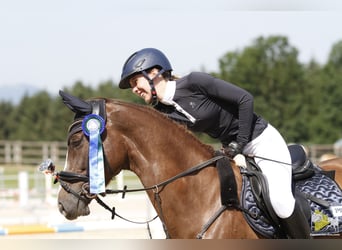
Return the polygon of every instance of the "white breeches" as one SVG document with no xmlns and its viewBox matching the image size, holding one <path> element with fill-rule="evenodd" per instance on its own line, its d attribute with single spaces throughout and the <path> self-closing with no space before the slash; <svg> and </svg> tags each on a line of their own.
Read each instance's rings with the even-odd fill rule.
<svg viewBox="0 0 342 250">
<path fill-rule="evenodd" d="M 291 216 L 293 212 L 295 204 L 295 200 L 293 196 L 291 188 L 292 166 L 272 161 L 256 158 L 255 159 L 256 162 L 261 169 L 268 182 L 270 200 L 276 214 L 281 218 L 287 218 Z M 291 158 L 286 143 L 280 133 L 271 125 L 269 124 L 262 134 L 247 144 L 243 151 L 244 154 L 250 154 L 277 161 L 291 164 Z"/>
</svg>

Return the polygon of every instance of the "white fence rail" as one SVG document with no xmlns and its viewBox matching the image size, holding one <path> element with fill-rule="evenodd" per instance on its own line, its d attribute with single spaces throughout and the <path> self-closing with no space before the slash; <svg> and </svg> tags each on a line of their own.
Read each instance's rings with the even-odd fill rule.
<svg viewBox="0 0 342 250">
<path fill-rule="evenodd" d="M 59 184 L 54 185 L 52 175 L 45 175 L 39 172 L 25 171 L 19 171 L 15 174 L 5 174 L 4 168 L 0 166 L 0 204 L 2 204 L 6 201 L 12 201 L 18 203 L 22 207 L 32 204 L 42 203 L 55 204 L 59 188 Z M 123 190 L 125 184 L 130 188 L 142 188 L 142 185 L 136 176 L 131 172 L 125 170 L 119 173 L 107 188 Z"/>
<path fill-rule="evenodd" d="M 40 203 L 42 202 L 46 202 L 50 203 L 55 197 L 57 193 L 58 186 L 52 187 L 52 181 L 51 176 L 45 176 L 37 171 L 36 173 L 31 171 L 20 170 L 16 173 L 6 174 L 4 167 L 0 167 L 0 200 L 2 204 L 5 201 L 11 201 L 16 202 L 23 207 L 29 204 L 29 202 L 36 202 Z"/>
<path fill-rule="evenodd" d="M 56 165 L 61 164 L 64 162 L 67 149 L 67 146 L 65 142 L 53 141 L 49 142 L 39 141 L 8 141 L 0 140 L 0 164 L 30 165 L 36 165 L 40 163 L 44 160 L 48 158 L 52 159 L 56 164 Z"/>
<path fill-rule="evenodd" d="M 29 169 L 34 166 L 35 169 L 44 159 L 51 158 L 59 169 L 64 164 L 67 147 L 65 142 L 50 142 L 16 141 L 6 141 L 0 140 L 0 200 L 9 199 L 16 199 L 24 207 L 29 201 L 35 198 L 46 202 L 55 201 L 59 185 L 52 185 L 52 181 L 51 177 L 46 177 L 37 171 L 30 171 L 26 172 L 21 170 L 21 168 Z M 323 154 L 335 154 L 342 157 L 342 149 L 335 150 L 333 145 L 306 145 L 310 159 L 314 162 L 318 162 Z M 131 172 L 125 171 L 111 182 L 112 188 L 122 189 L 123 184 L 127 185 L 127 180 L 130 182 L 129 188 L 141 186 L 137 178 Z M 6 174 L 7 170 L 15 167 L 20 170 L 16 173 Z M 6 185 L 12 180 L 12 185 Z M 215 145 L 216 148 L 220 146 Z"/>
<path fill-rule="evenodd" d="M 67 146 L 65 142 L 55 141 L 48 142 L 40 141 L 8 141 L 0 140 L 0 164 L 30 165 L 36 165 L 40 163 L 44 160 L 48 158 L 52 159 L 56 165 L 64 165 L 64 162 L 67 149 Z M 342 148 L 338 149 L 334 148 L 332 144 L 326 145 L 305 145 L 308 150 L 309 155 L 310 159 L 314 161 L 318 161 L 321 156 L 325 154 L 334 154 L 342 156 Z"/>
</svg>

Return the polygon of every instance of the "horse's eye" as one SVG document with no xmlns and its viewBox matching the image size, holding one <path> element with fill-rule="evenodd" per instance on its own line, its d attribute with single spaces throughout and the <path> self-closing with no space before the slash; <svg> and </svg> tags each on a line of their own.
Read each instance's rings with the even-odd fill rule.
<svg viewBox="0 0 342 250">
<path fill-rule="evenodd" d="M 73 147 L 77 147 L 81 144 L 83 137 L 84 137 L 82 133 L 79 133 L 72 135 L 69 140 L 69 145 Z"/>
</svg>

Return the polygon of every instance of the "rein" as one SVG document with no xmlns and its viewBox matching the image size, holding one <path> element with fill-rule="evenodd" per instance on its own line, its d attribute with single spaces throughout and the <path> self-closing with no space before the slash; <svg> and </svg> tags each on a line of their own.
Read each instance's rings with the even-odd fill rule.
<svg viewBox="0 0 342 250">
<path fill-rule="evenodd" d="M 225 156 L 221 155 L 212 158 L 193 167 L 186 170 L 175 176 L 168 179 L 167 180 L 155 185 L 146 188 L 136 189 L 132 189 L 128 190 L 125 188 L 122 190 L 106 190 L 106 193 L 111 194 L 113 194 L 122 193 L 123 199 L 124 197 L 126 192 L 136 192 L 143 191 L 154 190 L 155 193 L 159 193 L 159 189 L 160 187 L 164 187 L 174 181 L 180 178 L 184 177 L 193 173 L 201 170 L 211 165 Z"/>
</svg>

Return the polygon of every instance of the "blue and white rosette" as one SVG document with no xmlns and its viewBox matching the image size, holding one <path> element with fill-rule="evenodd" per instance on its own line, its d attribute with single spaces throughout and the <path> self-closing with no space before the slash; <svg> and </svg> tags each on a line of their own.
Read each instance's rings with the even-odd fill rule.
<svg viewBox="0 0 342 250">
<path fill-rule="evenodd" d="M 104 167 L 103 152 L 101 136 L 105 128 L 105 122 L 103 118 L 95 114 L 91 114 L 86 116 L 83 120 L 82 124 L 82 128 L 85 135 L 89 137 L 89 184 L 90 188 L 89 192 L 92 194 L 99 194 L 105 192 L 105 184 Z"/>
</svg>

